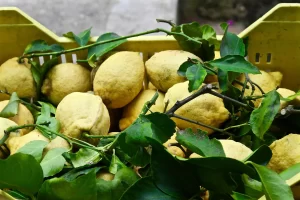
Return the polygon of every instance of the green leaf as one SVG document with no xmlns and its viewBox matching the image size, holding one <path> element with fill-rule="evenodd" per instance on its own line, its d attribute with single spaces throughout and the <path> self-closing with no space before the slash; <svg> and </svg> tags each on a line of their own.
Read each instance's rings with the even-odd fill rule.
<svg viewBox="0 0 300 200">
<path fill-rule="evenodd" d="M 208 61 L 208 63 L 213 66 L 224 71 L 230 72 L 229 71 L 241 73 L 259 74 L 261 73 L 258 68 L 251 63 L 245 60 L 245 58 L 239 55 L 228 55 L 226 56 L 216 60 Z"/>
<path fill-rule="evenodd" d="M 23 194 L 22 194 L 19 192 L 11 190 L 5 192 L 10 195 L 10 196 L 14 198 L 15 199 L 11 199 L 13 200 L 17 199 L 18 200 L 30 200 L 30 197 L 28 197 Z M 8 199 L 3 199 L 6 200 Z M 1 194 L 0 196 L 1 198 Z"/>
<path fill-rule="evenodd" d="M 59 121 L 56 118 L 51 116 L 51 114 L 54 114 L 55 110 L 51 104 L 43 102 L 39 102 L 41 106 L 41 112 L 39 116 L 37 118 L 36 124 L 42 124 L 47 122 L 51 124 L 47 125 L 43 125 L 51 130 L 59 133 L 60 127 Z M 52 139 L 57 136 L 50 133 L 45 130 L 45 129 L 38 127 L 36 128 L 46 137 Z"/>
<path fill-rule="evenodd" d="M 202 156 L 208 157 L 211 156 L 220 156 L 225 157 L 225 154 L 221 143 L 217 140 L 215 138 L 210 140 L 206 132 L 203 131 L 198 129 L 197 132 L 193 132 L 191 128 L 187 128 L 189 129 L 182 130 L 177 132 L 176 139 L 179 143 L 187 148 L 193 152 L 194 152 Z"/>
<path fill-rule="evenodd" d="M 228 55 L 239 55 L 244 57 L 245 55 L 245 44 L 243 43 L 243 39 L 239 38 L 236 34 L 228 32 L 228 25 L 226 26 L 225 24 L 225 28 L 224 26 L 225 32 L 223 36 L 220 48 L 220 53 L 221 57 L 224 57 Z"/>
<path fill-rule="evenodd" d="M 180 163 L 180 161 L 176 160 L 173 155 L 166 151 L 163 145 L 151 138 L 147 138 L 152 147 L 151 160 L 151 167 L 153 174 L 154 182 L 157 187 L 165 193 L 173 197 L 180 199 L 188 199 L 188 197 L 191 197 L 199 191 L 199 185 L 194 175 L 191 171 L 187 170 L 185 166 Z"/>
<path fill-rule="evenodd" d="M 40 162 L 42 158 L 43 149 L 45 148 L 48 143 L 48 142 L 41 140 L 34 140 L 27 143 L 19 149 L 18 148 L 17 152 L 20 153 L 31 155 L 35 158 L 37 162 Z"/>
<path fill-rule="evenodd" d="M 234 200 L 256 200 L 256 198 L 253 198 L 247 195 L 236 192 L 232 192 L 234 193 L 231 195 Z"/>
<path fill-rule="evenodd" d="M 60 45 L 56 44 L 50 45 L 48 45 L 46 41 L 42 40 L 36 40 L 34 41 L 28 45 L 27 46 L 24 51 L 24 54 L 27 54 L 36 52 L 40 52 L 55 51 L 55 52 L 64 50 L 64 48 Z"/>
<path fill-rule="evenodd" d="M 74 39 L 79 46 L 85 46 L 88 42 L 90 38 L 91 30 L 92 27 L 88 29 L 83 31 L 77 35 L 72 32 L 69 32 L 65 34 L 62 35 L 71 39 Z"/>
<path fill-rule="evenodd" d="M 102 179 L 97 179 L 97 189 L 98 199 L 105 200 L 111 200 L 120 199 L 120 198 L 125 191 L 137 181 L 139 180 L 139 178 L 135 172 L 131 169 L 127 167 L 120 169 L 115 175 L 114 179 L 111 181 L 106 181 Z"/>
<path fill-rule="evenodd" d="M 183 50 L 188 51 L 198 56 L 204 61 L 210 60 L 214 59 L 214 50 L 216 45 L 218 45 L 218 42 L 216 38 L 216 33 L 213 28 L 208 25 L 203 25 L 202 27 L 199 23 L 195 22 L 194 22 L 187 24 L 183 24 L 179 26 L 175 26 L 171 28 L 172 32 L 175 32 L 183 34 L 188 37 L 190 38 L 188 40 L 185 36 L 178 35 L 174 35 L 174 39 L 175 38 L 182 49 Z"/>
<path fill-rule="evenodd" d="M 153 181 L 152 177 L 144 177 L 139 180 L 134 184 L 124 193 L 120 199 L 121 200 L 131 200 L 135 199 L 150 200 L 155 200 L 153 199 L 162 200 L 172 200 L 179 199 L 170 196 L 167 194 L 163 192 L 158 188 L 156 186 Z"/>
<path fill-rule="evenodd" d="M 115 174 L 121 169 L 125 167 L 126 167 L 126 165 L 120 161 L 120 159 L 115 155 L 115 151 L 112 156 L 111 162 L 109 168 L 109 172 L 113 174 Z"/>
<path fill-rule="evenodd" d="M 61 177 L 59 178 L 54 178 L 46 180 L 39 191 L 38 195 L 38 199 L 41 200 L 47 199 L 48 200 L 66 199 L 73 200 L 96 200 L 97 198 L 96 175 L 96 169 L 91 171 L 87 174 L 80 176 L 74 180 L 72 181 L 68 181 Z"/>
<path fill-rule="evenodd" d="M 279 175 L 275 172 L 271 170 L 264 166 L 259 165 L 252 162 L 248 162 L 255 168 L 260 178 L 266 198 L 272 200 L 294 200 L 293 195 L 291 189 Z"/>
<path fill-rule="evenodd" d="M 206 70 L 205 70 L 200 62 L 189 67 L 186 72 L 186 76 L 189 81 L 189 85 L 188 88 L 189 92 L 191 92 L 195 90 L 199 89 L 199 88 L 202 84 L 207 74 Z"/>
<path fill-rule="evenodd" d="M 132 143 L 140 145 L 147 146 L 148 142 L 147 138 L 145 137 L 150 137 L 154 139 L 155 139 L 161 143 L 165 142 L 174 134 L 176 125 L 175 124 L 166 114 L 156 112 L 148 115 L 140 115 L 136 121 L 130 126 L 125 130 L 126 134 L 126 142 L 128 143 Z"/>
<path fill-rule="evenodd" d="M 75 168 L 87 165 L 91 165 L 96 163 L 100 161 L 102 158 L 98 152 L 87 148 L 80 148 L 78 152 L 74 153 L 68 153 L 70 157 L 72 163 Z"/>
<path fill-rule="evenodd" d="M 73 181 L 80 176 L 88 174 L 93 171 L 95 170 L 97 173 L 101 168 L 105 168 L 103 166 L 101 167 L 86 168 L 86 166 L 82 167 L 75 168 L 62 175 L 61 178 L 65 179 L 66 181 L 71 182 Z M 88 167 L 90 167 L 89 165 Z"/>
<path fill-rule="evenodd" d="M 41 162 L 42 163 L 40 163 L 43 170 L 44 177 L 47 177 L 52 176 L 60 172 L 63 168 L 66 161 L 62 154 L 63 153 L 68 151 L 68 149 L 64 148 L 55 148 L 50 150 L 49 150 Z"/>
<path fill-rule="evenodd" d="M 244 182 L 245 194 L 246 194 L 257 199 L 264 195 L 262 183 L 252 178 L 245 174 L 242 175 L 243 184 Z"/>
<path fill-rule="evenodd" d="M 279 95 L 276 90 L 273 90 L 268 93 L 267 93 L 265 98 L 262 101 L 260 106 L 254 110 L 251 114 L 249 123 L 250 123 L 253 132 L 258 138 L 263 139 L 263 137 L 266 132 L 270 127 L 273 121 L 279 110 L 280 106 L 280 99 Z"/>
<path fill-rule="evenodd" d="M 42 184 L 43 180 L 43 174 L 42 169 L 39 164 L 33 156 L 25 154 L 20 153 L 16 153 L 3 160 L 0 159 L 0 189 L 11 189 L 19 191 L 27 195 L 34 195 L 38 191 Z"/>
<path fill-rule="evenodd" d="M 263 165 L 267 165 L 270 160 L 272 156 L 272 152 L 270 148 L 266 145 L 262 145 L 257 149 L 250 155 L 244 160 L 247 161 L 251 161 L 257 164 Z"/>
<path fill-rule="evenodd" d="M 220 69 L 218 71 L 217 77 L 218 75 L 218 80 L 220 89 L 223 91 L 227 91 L 228 89 L 228 83 L 229 85 L 228 76 L 228 72 L 226 71 L 224 71 Z"/>
<path fill-rule="evenodd" d="M 286 180 L 290 179 L 297 174 L 300 173 L 300 163 L 296 163 L 298 164 L 295 164 L 283 171 L 279 174 L 282 179 Z"/>
<path fill-rule="evenodd" d="M 18 97 L 16 92 L 13 92 L 8 103 L 3 109 L 0 113 L 0 117 L 2 117 L 7 118 L 12 117 L 18 114 L 19 105 L 20 101 L 19 97 Z"/>
<path fill-rule="evenodd" d="M 95 54 L 92 55 L 92 56 L 88 58 L 88 62 L 89 66 L 93 67 L 92 68 L 96 67 L 96 64 L 97 58 Z"/>
<path fill-rule="evenodd" d="M 37 91 L 37 96 L 39 97 L 41 91 L 42 83 L 43 83 L 41 71 L 41 67 L 39 63 L 32 61 L 29 63 L 31 64 L 31 68 L 30 69 L 36 85 Z"/>
<path fill-rule="evenodd" d="M 89 58 L 94 54 L 97 56 L 95 57 L 99 57 L 112 50 L 122 44 L 128 41 L 126 39 L 122 39 L 114 42 L 110 42 L 108 43 L 95 46 L 92 47 L 88 49 L 88 58 Z M 115 33 L 111 32 L 107 33 L 106 33 L 100 36 L 99 37 L 96 42 L 106 41 L 109 40 L 119 38 L 121 37 Z"/>
</svg>

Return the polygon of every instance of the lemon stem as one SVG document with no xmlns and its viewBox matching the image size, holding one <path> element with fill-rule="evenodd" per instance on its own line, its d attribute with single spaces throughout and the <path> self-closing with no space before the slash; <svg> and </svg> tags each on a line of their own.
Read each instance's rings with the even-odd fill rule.
<svg viewBox="0 0 300 200">
<path fill-rule="evenodd" d="M 19 62 L 23 62 L 21 61 L 25 58 L 30 58 L 44 56 L 56 55 L 57 56 L 64 54 L 82 50 L 87 49 L 91 47 L 97 46 L 102 44 L 106 44 L 112 42 L 114 42 L 130 38 L 140 36 L 149 34 L 154 33 L 162 32 L 168 34 L 166 35 L 181 36 L 185 38 L 190 41 L 192 41 L 198 44 L 202 44 L 201 42 L 193 38 L 188 36 L 181 32 L 176 32 L 168 31 L 160 28 L 156 28 L 158 29 L 155 29 L 139 33 L 121 37 L 107 40 L 97 42 L 87 45 L 71 49 L 54 52 L 36 53 L 26 54 L 19 57 Z"/>
<path fill-rule="evenodd" d="M 147 101 L 144 105 L 142 109 L 141 115 L 145 115 L 149 110 L 151 107 L 152 106 L 154 105 L 159 95 L 157 90 L 156 92 L 153 96 L 150 101 Z"/>
</svg>

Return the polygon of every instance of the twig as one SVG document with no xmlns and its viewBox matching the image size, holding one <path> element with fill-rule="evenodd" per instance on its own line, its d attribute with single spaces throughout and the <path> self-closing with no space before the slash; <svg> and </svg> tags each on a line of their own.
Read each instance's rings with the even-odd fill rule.
<svg viewBox="0 0 300 200">
<path fill-rule="evenodd" d="M 239 85 L 244 86 L 244 85 L 245 84 L 240 81 L 235 79 L 234 81 L 233 79 L 233 83 L 235 83 Z M 247 89 L 249 89 L 249 86 L 247 85 L 244 87 Z"/>
<path fill-rule="evenodd" d="M 215 96 L 222 98 L 224 100 L 230 101 L 231 102 L 235 104 L 249 109 L 249 106 L 246 104 L 238 101 L 232 98 L 226 96 L 222 94 L 216 92 L 212 90 L 211 90 L 207 92 Z"/>
<path fill-rule="evenodd" d="M 169 104 L 169 98 L 166 103 L 165 101 L 165 105 L 164 108 L 163 113 L 165 113 Z"/>
<path fill-rule="evenodd" d="M 300 114 L 300 110 L 294 109 L 293 105 L 290 105 L 280 111 L 280 114 L 283 115 L 290 116 L 288 115 L 295 114 Z"/>
<path fill-rule="evenodd" d="M 234 135 L 230 133 L 225 130 L 210 126 L 200 122 L 186 118 L 175 114 L 171 114 L 173 115 L 170 117 L 174 117 L 188 122 L 202 126 L 213 130 L 219 132 L 223 133 L 230 136 L 232 136 Z"/>
<path fill-rule="evenodd" d="M 205 85 L 199 90 L 194 93 L 186 98 L 180 101 L 177 101 L 174 105 L 174 106 L 169 109 L 169 110 L 165 112 L 165 114 L 173 116 L 173 115 L 175 112 L 177 110 L 185 104 L 190 101 L 194 99 L 202 94 L 207 93 L 207 92 L 212 90 L 213 89 L 218 89 L 211 84 L 206 84 L 208 85 Z"/>
<path fill-rule="evenodd" d="M 250 124 L 247 122 L 245 123 L 236 125 L 228 127 L 223 129 L 224 130 L 226 131 L 230 129 L 237 128 L 248 125 Z"/>
<path fill-rule="evenodd" d="M 202 44 L 202 42 L 193 38 L 188 36 L 181 32 L 174 32 L 166 30 L 160 28 L 156 28 L 158 29 L 155 29 L 147 31 L 140 33 L 111 39 L 97 42 L 84 46 L 79 47 L 71 49 L 59 51 L 57 52 L 50 52 L 36 53 L 26 54 L 19 57 L 19 62 L 22 62 L 24 58 L 30 58 L 44 56 L 56 55 L 56 56 L 82 50 L 87 49 L 91 47 L 97 46 L 103 44 L 105 44 L 122 40 L 134 37 L 145 35 L 153 33 L 163 32 L 167 34 L 167 35 L 180 36 L 181 36 L 187 39 L 188 40 L 198 44 Z"/>
<path fill-rule="evenodd" d="M 156 91 L 156 92 L 153 97 L 152 97 L 150 101 L 147 101 L 144 105 L 142 109 L 141 115 L 145 115 L 151 107 L 152 106 L 154 105 L 159 95 L 158 91 Z"/>
<path fill-rule="evenodd" d="M 255 88 L 254 86 L 256 86 L 264 96 L 265 93 L 260 86 L 252 81 L 247 73 L 245 73 L 245 76 L 247 80 L 251 85 L 252 87 L 252 91 L 251 95 L 253 95 Z"/>
<path fill-rule="evenodd" d="M 83 134 L 84 137 L 91 138 L 114 138 L 117 136 L 115 135 L 95 135 Z"/>
<path fill-rule="evenodd" d="M 163 22 L 161 23 L 166 23 L 173 27 L 177 25 L 170 20 L 160 19 L 156 19 L 156 20 L 158 23 Z"/>
<path fill-rule="evenodd" d="M 243 98 L 246 100 L 254 100 L 262 98 L 266 97 L 264 96 L 266 95 L 262 95 L 260 96 L 247 96 Z"/>
<path fill-rule="evenodd" d="M 188 58 L 188 61 L 193 63 L 196 64 L 201 64 L 201 66 L 202 66 L 206 69 L 210 71 L 216 75 L 218 74 L 217 71 L 214 70 L 207 66 L 208 65 L 210 64 L 206 63 L 201 63 L 201 62 L 197 60 L 197 61 L 192 60 L 194 59 Z"/>
</svg>

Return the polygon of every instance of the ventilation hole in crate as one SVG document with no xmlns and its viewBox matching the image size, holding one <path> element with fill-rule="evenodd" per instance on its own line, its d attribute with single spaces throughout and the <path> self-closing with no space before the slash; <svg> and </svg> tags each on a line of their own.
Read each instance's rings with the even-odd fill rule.
<svg viewBox="0 0 300 200">
<path fill-rule="evenodd" d="M 73 63 L 75 63 L 76 65 L 77 61 L 77 55 L 76 54 L 72 54 L 72 59 Z"/>
<path fill-rule="evenodd" d="M 43 65 L 44 61 L 44 57 L 42 55 L 41 57 L 40 55 L 39 60 L 40 65 Z"/>
<path fill-rule="evenodd" d="M 267 55 L 267 63 L 270 64 L 271 63 L 272 55 L 273 54 L 269 53 Z"/>
<path fill-rule="evenodd" d="M 65 54 L 62 54 L 61 57 L 61 61 L 62 63 L 66 63 L 66 58 Z"/>
<path fill-rule="evenodd" d="M 258 63 L 260 62 L 260 53 L 256 53 L 255 56 L 255 62 Z"/>
</svg>

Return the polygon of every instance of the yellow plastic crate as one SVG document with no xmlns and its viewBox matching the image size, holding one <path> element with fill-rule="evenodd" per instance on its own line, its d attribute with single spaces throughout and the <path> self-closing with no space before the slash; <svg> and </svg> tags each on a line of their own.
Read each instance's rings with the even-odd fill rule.
<svg viewBox="0 0 300 200">
<path fill-rule="evenodd" d="M 276 6 L 238 35 L 243 38 L 249 37 L 248 56 L 248 60 L 261 69 L 268 71 L 273 71 L 280 70 L 283 74 L 283 79 L 281 87 L 288 88 L 294 90 L 300 89 L 300 80 L 299 82 L 300 72 L 300 4 L 282 3 Z M 25 13 L 16 7 L 0 7 L 0 64 L 10 58 L 21 55 L 27 45 L 34 40 L 39 39 L 44 39 L 48 44 L 56 43 L 62 45 L 66 49 L 74 48 L 78 45 L 73 41 L 65 37 L 60 37 L 55 34 Z M 125 43 L 119 46 L 116 50 L 120 51 L 124 50 L 141 52 L 145 61 L 155 52 L 166 50 L 176 50 L 180 48 L 176 40 L 171 36 L 141 36 L 139 37 L 131 38 Z M 84 50 L 73 54 L 62 55 L 61 62 L 74 62 L 78 59 L 85 59 L 88 51 Z M 293 186 L 299 179 L 300 173 L 286 182 Z M 97 37 L 92 37 L 90 41 L 91 43 L 96 41 Z M 221 41 L 222 36 L 218 35 L 218 40 Z M 45 60 L 50 58 L 44 57 Z M 261 199 L 265 199 L 263 196 Z"/>
</svg>

